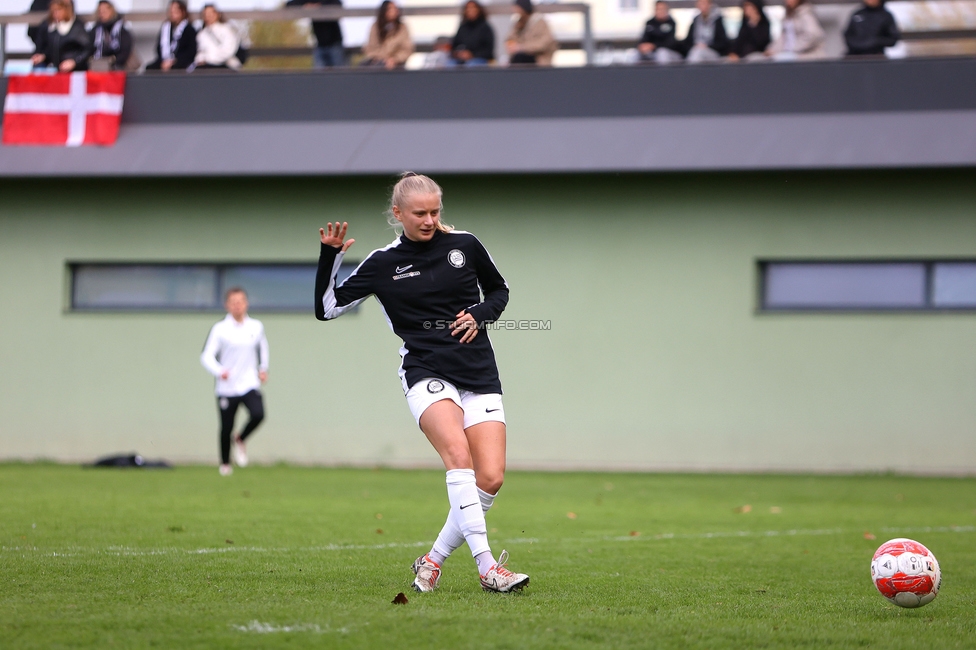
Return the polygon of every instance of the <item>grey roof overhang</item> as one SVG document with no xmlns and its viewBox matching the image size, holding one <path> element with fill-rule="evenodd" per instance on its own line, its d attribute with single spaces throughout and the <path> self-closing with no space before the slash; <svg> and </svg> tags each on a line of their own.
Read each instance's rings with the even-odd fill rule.
<svg viewBox="0 0 976 650">
<path fill-rule="evenodd" d="M 379 72 L 353 69 L 335 72 L 143 75 L 129 78 L 120 141 L 110 148 L 0 147 L 0 177 L 386 174 L 408 168 L 442 173 L 567 172 L 952 167 L 976 165 L 976 60 L 960 58 L 685 66 L 552 69 L 490 69 Z"/>
</svg>

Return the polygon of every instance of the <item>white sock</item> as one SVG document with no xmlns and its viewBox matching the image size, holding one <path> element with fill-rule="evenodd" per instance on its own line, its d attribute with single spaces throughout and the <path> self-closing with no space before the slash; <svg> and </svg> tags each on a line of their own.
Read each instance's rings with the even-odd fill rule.
<svg viewBox="0 0 976 650">
<path fill-rule="evenodd" d="M 479 554 L 475 558 L 480 576 L 484 576 L 496 563 L 496 560 L 490 551 Z"/>
<path fill-rule="evenodd" d="M 481 502 L 476 485 L 474 469 L 457 469 L 447 471 L 446 478 L 448 496 L 451 508 L 450 517 L 454 519 L 472 554 L 475 557 L 490 550 L 487 538 L 487 530 L 484 513 L 481 506 Z"/>
<path fill-rule="evenodd" d="M 453 511 L 449 511 L 448 515 L 444 524 L 428 555 L 431 560 L 440 565 L 458 548 L 464 543 L 465 539 L 458 526 L 451 515 Z M 478 493 L 483 513 L 487 514 L 497 495 L 492 495 L 478 488 Z"/>
</svg>

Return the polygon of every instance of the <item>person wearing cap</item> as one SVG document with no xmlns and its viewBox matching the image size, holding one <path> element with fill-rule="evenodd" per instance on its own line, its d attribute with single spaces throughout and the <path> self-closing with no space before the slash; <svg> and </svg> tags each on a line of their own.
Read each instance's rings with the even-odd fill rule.
<svg viewBox="0 0 976 650">
<path fill-rule="evenodd" d="M 544 18 L 535 11 L 531 0 L 515 0 L 514 4 L 517 17 L 506 40 L 506 45 L 511 64 L 524 64 L 546 66 L 552 65 L 552 57 L 559 46 Z"/>
<path fill-rule="evenodd" d="M 680 61 L 683 57 L 680 52 L 681 46 L 675 35 L 676 25 L 670 14 L 668 3 L 663 0 L 658 0 L 655 5 L 655 16 L 646 22 L 644 32 L 638 46 L 638 50 L 643 60 L 659 63 L 668 63 Z"/>
<path fill-rule="evenodd" d="M 852 15 L 844 34 L 849 56 L 868 55 L 884 55 L 885 48 L 892 47 L 900 40 L 901 36 L 894 17 L 884 6 L 884 0 L 864 0 L 861 8 Z"/>
<path fill-rule="evenodd" d="M 741 25 L 738 34 L 732 43 L 729 60 L 736 61 L 743 59 L 755 54 L 761 56 L 770 43 L 770 23 L 764 12 L 764 0 L 744 0 L 741 4 L 743 16 Z"/>
</svg>

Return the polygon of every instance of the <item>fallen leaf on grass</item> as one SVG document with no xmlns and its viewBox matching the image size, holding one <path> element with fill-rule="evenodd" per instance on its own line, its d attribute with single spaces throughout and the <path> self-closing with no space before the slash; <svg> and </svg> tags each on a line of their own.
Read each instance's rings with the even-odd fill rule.
<svg viewBox="0 0 976 650">
<path fill-rule="evenodd" d="M 383 517 L 384 516 L 380 513 L 377 513 L 375 516 L 375 517 L 377 520 L 381 520 Z"/>
<path fill-rule="evenodd" d="M 567 515 L 568 518 L 572 520 L 578 519 L 577 518 L 577 514 L 573 512 L 568 512 Z"/>
<path fill-rule="evenodd" d="M 225 542 L 228 544 L 234 544 L 233 540 L 229 539 L 225 539 Z"/>
<path fill-rule="evenodd" d="M 748 504 L 742 506 L 734 508 L 733 512 L 737 514 L 742 514 L 751 512 L 752 506 Z"/>
<path fill-rule="evenodd" d="M 408 603 L 408 599 L 403 592 L 399 592 L 392 601 L 392 604 L 395 604 L 399 605 Z"/>
<path fill-rule="evenodd" d="M 630 531 L 629 536 L 634 537 L 639 537 L 641 533 L 638 531 Z"/>
<path fill-rule="evenodd" d="M 875 540 L 876 536 L 868 531 L 865 531 L 863 535 L 864 539 L 869 540 Z"/>
</svg>

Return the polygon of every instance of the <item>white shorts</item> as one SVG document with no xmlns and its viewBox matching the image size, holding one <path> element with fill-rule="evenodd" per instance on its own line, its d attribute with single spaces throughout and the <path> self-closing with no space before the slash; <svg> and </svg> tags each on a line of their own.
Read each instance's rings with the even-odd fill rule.
<svg viewBox="0 0 976 650">
<path fill-rule="evenodd" d="M 460 390 L 450 383 L 440 379 L 428 378 L 417 382 L 405 393 L 410 410 L 418 424 L 422 415 L 429 406 L 438 401 L 448 399 L 454 402 L 463 410 L 464 418 L 463 425 L 465 429 L 485 421 L 497 421 L 504 424 L 505 420 L 501 393 L 479 394 L 464 390 Z"/>
</svg>

